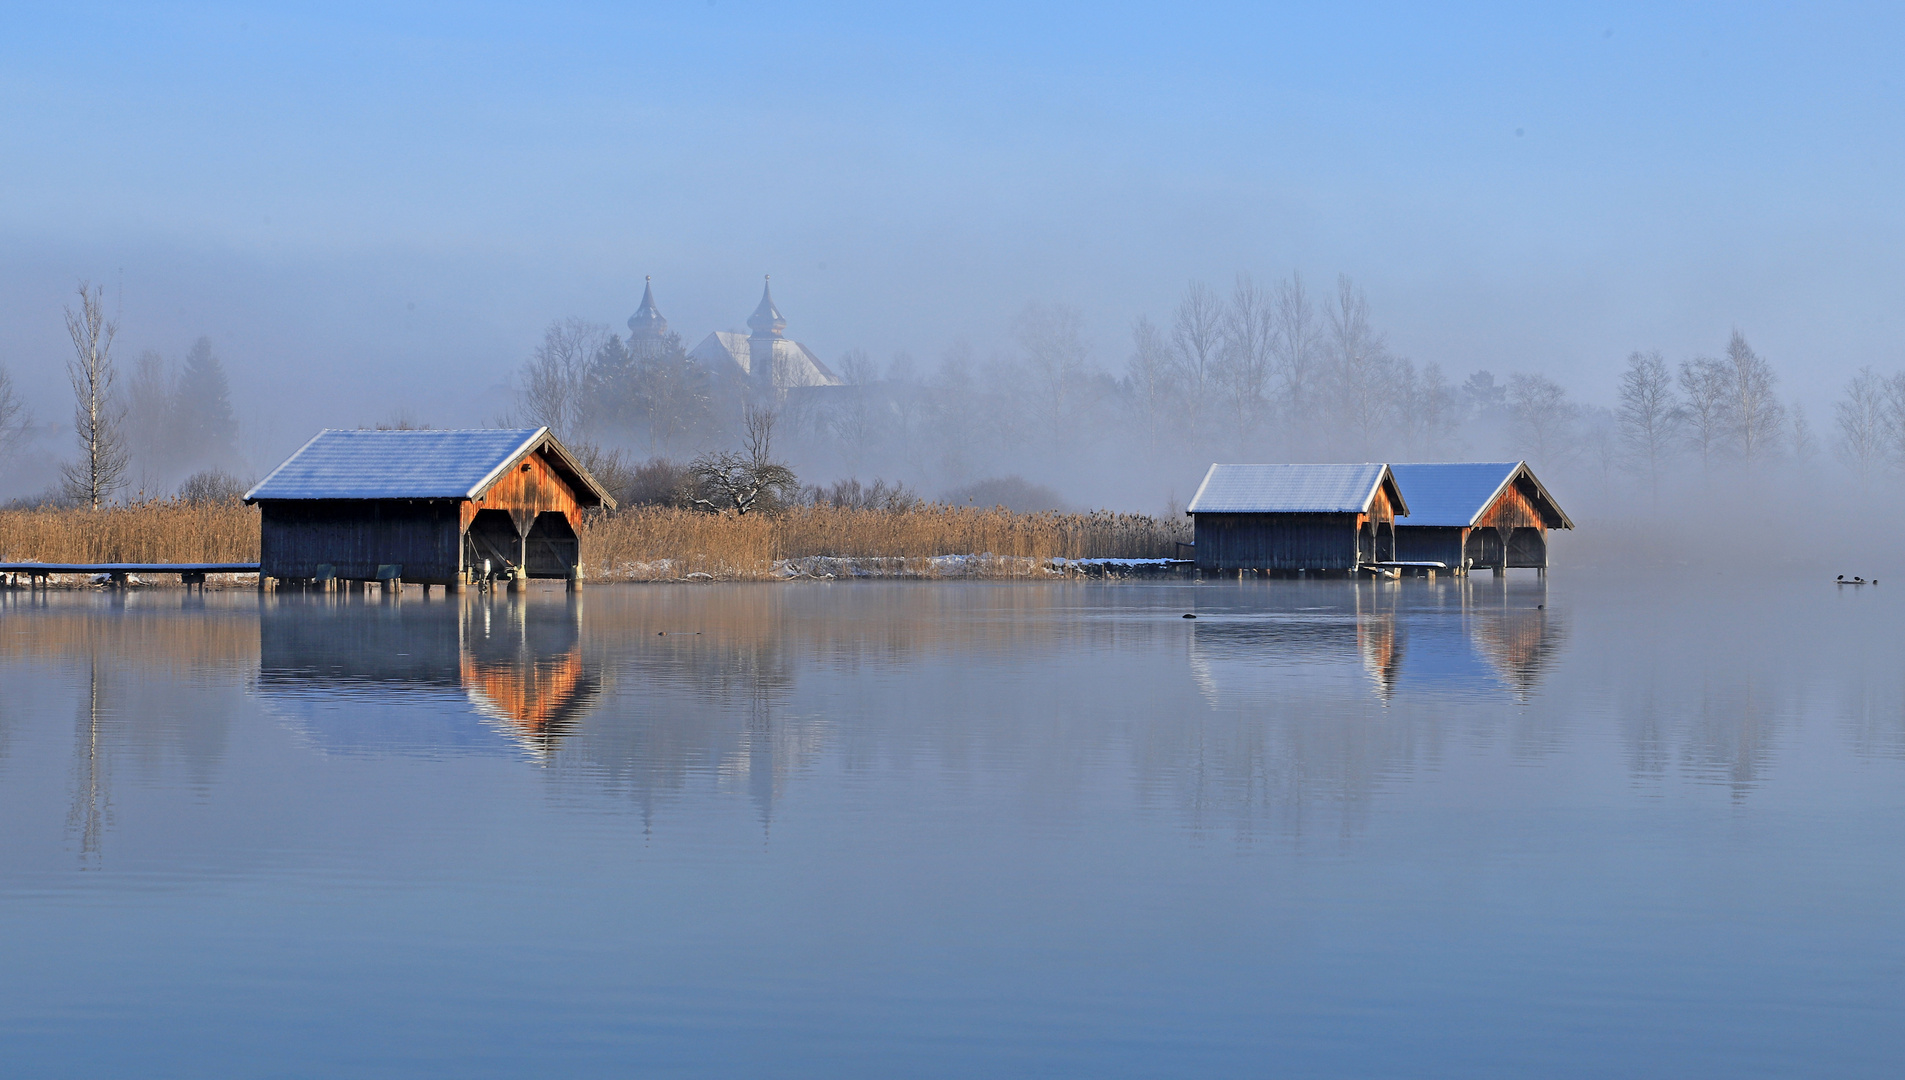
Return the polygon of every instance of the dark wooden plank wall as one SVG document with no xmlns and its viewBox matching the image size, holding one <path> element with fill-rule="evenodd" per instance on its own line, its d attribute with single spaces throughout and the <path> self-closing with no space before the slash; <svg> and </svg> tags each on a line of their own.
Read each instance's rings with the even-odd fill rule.
<svg viewBox="0 0 1905 1080">
<path fill-rule="evenodd" d="M 461 532 L 457 502 L 447 500 L 269 500 L 261 502 L 260 550 L 261 574 L 277 578 L 316 578 L 320 564 L 330 564 L 336 577 L 355 580 L 375 580 L 380 565 L 399 565 L 404 581 L 442 583 L 456 580 L 461 568 Z"/>
<path fill-rule="evenodd" d="M 1468 530 L 1460 527 L 1429 527 L 1409 526 L 1406 518 L 1396 522 L 1397 561 L 1431 561 L 1442 562 L 1452 568 L 1459 566 L 1463 559 L 1463 547 Z"/>
<path fill-rule="evenodd" d="M 1195 560 L 1200 569 L 1217 570 L 1248 569 L 1287 570 L 1349 570 L 1357 566 L 1357 534 L 1365 516 L 1356 514 L 1226 514 L 1200 513 L 1194 517 Z"/>
</svg>

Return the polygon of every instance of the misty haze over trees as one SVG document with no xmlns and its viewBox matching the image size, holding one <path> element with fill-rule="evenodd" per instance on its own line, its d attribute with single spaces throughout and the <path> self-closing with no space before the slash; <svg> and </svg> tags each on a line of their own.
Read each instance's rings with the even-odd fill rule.
<svg viewBox="0 0 1905 1080">
<path fill-rule="evenodd" d="M 1090 328 L 1075 307 L 1031 302 L 1013 320 L 1011 345 L 982 356 L 961 340 L 928 357 L 847 350 L 831 364 L 845 385 L 770 388 L 689 357 L 676 333 L 625 341 L 605 325 L 574 317 L 555 320 L 517 373 L 511 408 L 495 422 L 546 424 L 574 446 L 625 501 L 763 507 L 795 501 L 902 507 L 926 498 L 1028 510 L 1097 506 L 1165 513 L 1182 507 L 1211 461 L 1527 459 L 1570 506 L 1590 514 L 1646 516 L 1675 494 L 1745 477 L 1791 489 L 1867 492 L 1905 470 L 1905 373 L 1863 368 L 1843 387 L 1824 435 L 1816 433 L 1774 366 L 1736 329 L 1713 354 L 1677 358 L 1636 350 L 1601 401 L 1579 401 L 1533 362 L 1528 370 L 1451 372 L 1394 350 L 1362 290 L 1347 276 L 1320 290 L 1296 274 L 1266 283 L 1240 274 L 1223 290 L 1199 281 L 1114 333 Z M 79 307 L 68 309 L 73 425 L 41 424 L 0 367 L 0 450 L 16 461 L 42 456 L 61 471 L 53 488 L 16 502 L 85 505 L 144 497 L 231 498 L 271 463 L 243 461 L 225 366 L 205 336 L 175 357 L 147 347 L 127 366 L 113 350 L 119 327 L 104 314 L 100 289 L 82 284 Z M 796 476 L 769 475 L 763 500 L 735 495 L 735 464 L 790 465 Z M 707 485 L 719 474 L 730 491 L 714 501 Z"/>
<path fill-rule="evenodd" d="M 1078 310 L 1061 304 L 1027 304 L 1013 323 L 1013 347 L 981 357 L 957 340 L 932 358 L 900 352 L 882 361 L 854 348 L 832 364 L 847 385 L 764 390 L 703 366 L 682 353 L 678 337 L 637 351 L 603 326 L 572 317 L 554 322 L 519 374 L 515 421 L 549 425 L 621 484 L 631 501 L 666 499 L 687 460 L 740 445 L 744 414 L 769 409 L 777 418 L 775 446 L 805 481 L 883 479 L 953 502 L 992 500 L 1021 509 L 1097 504 L 1159 512 L 1182 508 L 1211 461 L 1528 460 L 1569 505 L 1603 513 L 1650 514 L 1667 493 L 1747 476 L 1786 485 L 1836 478 L 1864 485 L 1905 462 L 1905 376 L 1862 371 L 1837 406 L 1829 445 L 1848 470 L 1830 472 L 1804 410 L 1790 398 L 1773 365 L 1736 329 L 1713 354 L 1670 360 L 1657 351 L 1636 351 L 1601 401 L 1578 401 L 1533 361 L 1528 370 L 1452 372 L 1393 350 L 1363 291 L 1347 276 L 1320 290 L 1296 274 L 1266 284 L 1244 273 L 1225 290 L 1194 280 L 1157 315 L 1140 315 L 1115 338 L 1091 333 Z M 668 482 L 629 486 L 635 462 Z"/>
</svg>

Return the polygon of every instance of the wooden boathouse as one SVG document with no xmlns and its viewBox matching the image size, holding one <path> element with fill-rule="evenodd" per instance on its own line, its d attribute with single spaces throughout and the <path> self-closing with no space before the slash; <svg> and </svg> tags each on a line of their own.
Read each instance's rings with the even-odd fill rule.
<svg viewBox="0 0 1905 1080">
<path fill-rule="evenodd" d="M 1395 464 L 1391 468 L 1399 484 L 1411 500 L 1409 520 L 1396 526 L 1397 560 L 1439 562 L 1458 570 L 1486 567 L 1498 572 L 1511 568 L 1535 568 L 1545 571 L 1548 564 L 1548 531 L 1573 528 L 1574 524 L 1524 462 Z"/>
<path fill-rule="evenodd" d="M 584 509 L 614 506 L 612 498 L 546 428 L 461 430 L 323 430 L 244 496 L 261 509 L 260 578 L 305 583 L 389 581 L 457 586 L 488 579 L 558 578 L 580 580 L 579 529 Z"/>
<path fill-rule="evenodd" d="M 1411 513 L 1395 478 L 1386 464 L 1212 464 L 1186 512 L 1194 519 L 1195 564 L 1200 570 L 1319 571 L 1353 572 L 1366 564 L 1395 560 L 1396 518 Z"/>
</svg>

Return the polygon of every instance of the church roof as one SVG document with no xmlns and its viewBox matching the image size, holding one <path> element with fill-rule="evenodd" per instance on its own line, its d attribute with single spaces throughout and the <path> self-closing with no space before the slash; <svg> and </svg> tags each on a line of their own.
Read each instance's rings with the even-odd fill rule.
<svg viewBox="0 0 1905 1080">
<path fill-rule="evenodd" d="M 748 335 L 735 332 L 714 331 L 687 353 L 688 357 L 723 374 L 739 373 L 744 375 L 749 373 L 751 368 L 751 355 Z"/>
<path fill-rule="evenodd" d="M 645 278 L 644 294 L 639 309 L 628 319 L 628 326 L 632 337 L 664 337 L 668 331 L 667 323 L 656 306 L 652 293 L 652 280 Z"/>
<path fill-rule="evenodd" d="M 778 311 L 772 299 L 769 285 L 764 278 L 763 296 L 757 308 L 747 321 L 750 328 L 755 334 L 766 333 L 772 336 L 779 336 L 786 325 L 786 321 Z"/>
</svg>

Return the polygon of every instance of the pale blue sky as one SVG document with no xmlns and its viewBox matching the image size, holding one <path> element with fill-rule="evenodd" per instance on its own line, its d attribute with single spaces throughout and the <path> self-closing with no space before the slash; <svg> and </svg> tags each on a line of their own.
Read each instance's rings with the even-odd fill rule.
<svg viewBox="0 0 1905 1080">
<path fill-rule="evenodd" d="M 0 354 L 46 414 L 59 412 L 60 305 L 80 275 L 123 284 L 123 345 L 178 351 L 200 331 L 218 339 L 253 426 L 281 426 L 293 446 L 311 426 L 375 417 L 399 399 L 439 422 L 483 420 L 501 406 L 493 391 L 555 315 L 622 323 L 651 273 L 665 314 L 690 340 L 745 319 L 769 270 L 791 332 L 828 359 L 853 346 L 932 359 L 957 336 L 1002 349 L 1010 316 L 1029 299 L 1076 303 L 1090 316 L 1100 365 L 1121 368 L 1133 315 L 1164 317 L 1186 278 L 1303 271 L 1321 286 L 1344 272 L 1361 282 L 1397 350 L 1452 370 L 1547 370 L 1586 397 L 1604 397 L 1627 350 L 1717 351 L 1738 324 L 1802 394 L 1822 406 L 1853 367 L 1905 367 L 1895 314 L 1902 287 L 1898 9 L 1818 5 L 1471 5 L 1430 12 L 1414 6 L 784 6 L 704 0 L 692 3 L 543 7 L 331 5 L 317 14 L 250 6 L 9 6 L 0 45 Z"/>
</svg>

